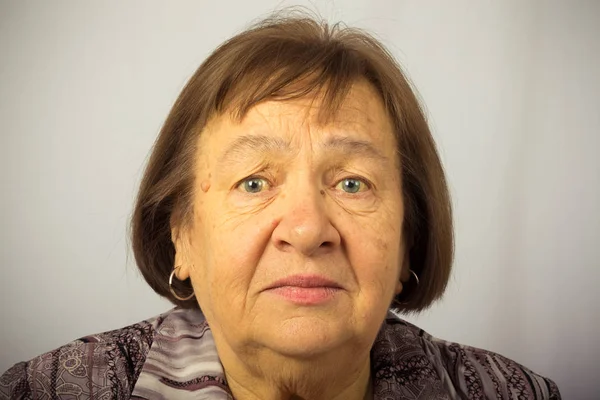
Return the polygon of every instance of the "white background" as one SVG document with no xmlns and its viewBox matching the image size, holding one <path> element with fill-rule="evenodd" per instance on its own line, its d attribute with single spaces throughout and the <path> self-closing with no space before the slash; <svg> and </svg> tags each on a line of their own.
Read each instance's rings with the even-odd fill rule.
<svg viewBox="0 0 600 400">
<path fill-rule="evenodd" d="M 600 1 L 415 2 L 338 0 L 313 2 L 311 6 L 328 19 L 369 29 L 382 39 L 406 69 L 423 98 L 449 178 L 456 214 L 456 259 L 453 277 L 444 300 L 422 315 L 410 319 L 434 335 L 502 353 L 557 381 L 565 399 L 593 399 L 600 393 L 600 296 L 600 158 Z M 224 0 L 163 2 L 159 1 L 0 1 L 0 176 L 1 180 L 0 277 L 0 370 L 84 335 L 117 328 L 163 312 L 171 306 L 148 289 L 136 271 L 125 233 L 138 183 L 151 146 L 177 94 L 202 60 L 221 42 L 269 11 L 295 2 Z"/>
</svg>

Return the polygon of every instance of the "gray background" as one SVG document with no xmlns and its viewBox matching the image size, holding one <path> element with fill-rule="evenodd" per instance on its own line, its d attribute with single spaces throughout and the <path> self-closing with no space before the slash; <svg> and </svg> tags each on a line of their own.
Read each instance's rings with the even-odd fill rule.
<svg viewBox="0 0 600 400">
<path fill-rule="evenodd" d="M 557 381 L 566 399 L 593 399 L 600 393 L 598 366 L 599 359 L 600 203 L 600 76 L 600 1 L 533 2 L 514 1 L 490 2 L 338 1 L 304 2 L 330 20 L 367 28 L 380 37 L 404 66 L 424 100 L 448 175 L 456 213 L 456 260 L 453 278 L 444 300 L 412 321 L 436 336 L 497 351 Z M 188 77 L 215 46 L 270 10 L 297 2 L 223 0 L 163 2 L 155 1 L 0 1 L 0 154 L 1 204 L 0 293 L 1 297 L 0 370 L 83 335 L 120 327 L 168 310 L 170 305 L 153 294 L 136 272 L 125 232 L 136 188 L 152 144 L 169 109 Z"/>
</svg>

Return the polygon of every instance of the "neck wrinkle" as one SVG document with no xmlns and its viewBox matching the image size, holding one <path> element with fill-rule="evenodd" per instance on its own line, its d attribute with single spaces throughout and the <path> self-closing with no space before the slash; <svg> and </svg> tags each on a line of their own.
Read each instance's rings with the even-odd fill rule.
<svg viewBox="0 0 600 400">
<path fill-rule="evenodd" d="M 296 376 L 305 377 L 318 368 L 323 372 L 318 373 L 319 378 L 311 381 L 305 381 L 290 379 L 284 380 L 295 381 L 292 385 L 285 383 L 283 385 L 276 381 L 264 378 L 265 374 L 264 368 L 261 368 L 263 377 L 259 377 L 240 371 L 244 376 L 242 380 L 235 379 L 224 365 L 224 369 L 228 386 L 235 400 L 369 400 L 373 399 L 373 387 L 370 366 L 370 358 L 368 355 L 365 363 L 353 374 L 346 368 L 339 368 L 348 364 L 339 362 L 332 366 L 330 374 L 326 372 L 321 368 L 307 366 L 303 368 L 308 372 L 302 374 L 298 368 Z"/>
</svg>

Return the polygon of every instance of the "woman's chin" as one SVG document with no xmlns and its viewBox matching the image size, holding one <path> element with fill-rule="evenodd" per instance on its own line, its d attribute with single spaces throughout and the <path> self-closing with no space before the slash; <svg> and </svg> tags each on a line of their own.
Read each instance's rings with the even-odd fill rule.
<svg viewBox="0 0 600 400">
<path fill-rule="evenodd" d="M 321 356 L 345 346 L 346 345 L 351 345 L 353 335 L 351 330 L 343 321 L 325 320 L 316 317 L 306 316 L 282 321 L 264 332 L 264 345 L 274 351 L 284 356 L 302 359 L 313 358 Z"/>
</svg>

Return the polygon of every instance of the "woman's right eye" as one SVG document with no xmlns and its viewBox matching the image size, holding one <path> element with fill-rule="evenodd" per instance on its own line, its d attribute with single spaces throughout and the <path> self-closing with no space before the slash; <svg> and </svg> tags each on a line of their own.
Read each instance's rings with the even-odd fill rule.
<svg viewBox="0 0 600 400">
<path fill-rule="evenodd" d="M 263 178 L 257 177 L 251 177 L 247 178 L 239 183 L 238 188 L 243 191 L 249 193 L 259 193 L 269 188 L 269 184 L 267 180 Z"/>
</svg>

